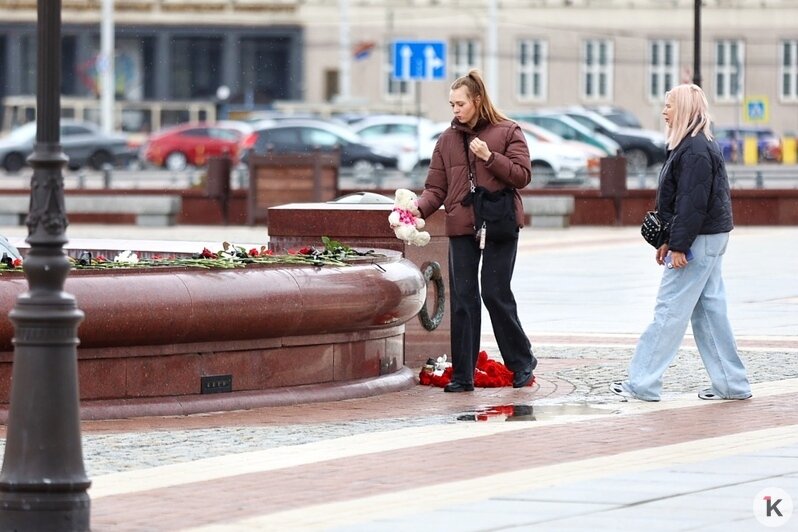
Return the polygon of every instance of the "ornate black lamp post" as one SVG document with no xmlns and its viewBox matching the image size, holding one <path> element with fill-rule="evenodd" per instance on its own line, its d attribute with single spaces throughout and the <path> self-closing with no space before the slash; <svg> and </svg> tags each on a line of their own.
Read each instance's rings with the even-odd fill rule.
<svg viewBox="0 0 798 532">
<path fill-rule="evenodd" d="M 62 290 L 70 267 L 62 248 L 67 241 L 62 169 L 67 159 L 60 146 L 61 0 L 38 0 L 37 102 L 37 133 L 35 149 L 29 160 L 33 170 L 27 241 L 31 247 L 22 265 L 29 284 L 29 291 L 21 295 L 9 316 L 15 327 L 12 385 L 5 452 L 0 479 L 0 530 L 25 532 L 68 531 L 88 531 L 90 527 L 90 500 L 87 492 L 90 482 L 85 472 L 81 445 L 77 367 L 77 327 L 83 317 L 73 297 Z"/>
<path fill-rule="evenodd" d="M 701 4 L 702 0 L 694 0 L 694 33 L 693 82 L 696 85 L 701 86 L 702 79 L 701 72 Z"/>
</svg>

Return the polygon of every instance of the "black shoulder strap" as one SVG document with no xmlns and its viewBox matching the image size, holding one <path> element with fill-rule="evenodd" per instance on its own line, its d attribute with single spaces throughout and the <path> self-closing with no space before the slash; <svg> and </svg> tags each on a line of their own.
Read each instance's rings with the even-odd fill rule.
<svg viewBox="0 0 798 532">
<path fill-rule="evenodd" d="M 462 136 L 464 148 L 467 164 L 469 177 L 470 191 L 473 193 L 476 187 L 476 177 L 475 172 L 472 167 L 470 154 L 470 150 L 468 144 L 467 135 L 463 131 Z"/>
</svg>

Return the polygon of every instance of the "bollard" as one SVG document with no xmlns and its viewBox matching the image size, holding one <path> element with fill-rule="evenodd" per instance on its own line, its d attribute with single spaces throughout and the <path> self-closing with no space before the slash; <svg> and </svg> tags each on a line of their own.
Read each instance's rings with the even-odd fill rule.
<svg viewBox="0 0 798 532">
<path fill-rule="evenodd" d="M 84 171 L 82 170 L 81 169 L 78 173 L 78 179 L 77 186 L 80 190 L 81 189 L 85 188 L 85 180 L 86 176 Z"/>
<path fill-rule="evenodd" d="M 626 195 L 627 189 L 627 162 L 625 157 L 621 156 L 614 157 L 605 157 L 600 160 L 600 169 L 599 173 L 600 189 L 600 195 L 603 197 L 612 197 L 615 214 L 615 225 L 622 225 L 622 197 Z"/>
<path fill-rule="evenodd" d="M 112 175 L 112 171 L 113 167 L 110 163 L 106 163 L 102 165 L 103 179 L 103 185 L 106 190 L 111 188 Z"/>
<path fill-rule="evenodd" d="M 791 135 L 786 135 L 782 141 L 782 164 L 794 164 L 798 163 L 798 149 L 796 139 L 796 137 Z"/>
<path fill-rule="evenodd" d="M 759 161 L 758 140 L 756 136 L 745 136 L 743 144 L 743 165 L 756 165 Z"/>
<path fill-rule="evenodd" d="M 230 193 L 232 161 L 229 155 L 225 153 L 221 156 L 216 156 L 208 158 L 208 166 L 206 176 L 206 195 L 211 198 L 217 200 L 221 211 L 224 224 L 228 224 L 228 201 Z"/>
<path fill-rule="evenodd" d="M 764 188 L 764 182 L 763 173 L 761 170 L 757 170 L 755 174 L 755 188 L 760 189 Z"/>
</svg>

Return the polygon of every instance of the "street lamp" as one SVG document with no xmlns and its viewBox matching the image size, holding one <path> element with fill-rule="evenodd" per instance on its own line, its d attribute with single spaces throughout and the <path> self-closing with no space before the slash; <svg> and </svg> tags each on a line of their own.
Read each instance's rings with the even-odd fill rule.
<svg viewBox="0 0 798 532">
<path fill-rule="evenodd" d="M 702 79 L 701 74 L 701 4 L 702 0 L 694 0 L 694 37 L 693 78 L 693 83 L 700 87 Z"/>
<path fill-rule="evenodd" d="M 27 218 L 29 251 L 22 265 L 29 284 L 29 291 L 19 296 L 9 316 L 15 327 L 11 393 L 5 451 L 0 479 L 0 530 L 47 532 L 52 531 L 88 531 L 90 527 L 90 500 L 87 492 L 90 482 L 85 472 L 81 445 L 77 364 L 77 328 L 83 316 L 73 297 L 62 291 L 70 266 L 63 250 L 67 221 L 65 212 L 62 168 L 67 160 L 60 144 L 61 0 L 38 0 L 37 101 L 37 131 L 35 148 L 29 159 L 32 168 L 30 211 Z"/>
</svg>

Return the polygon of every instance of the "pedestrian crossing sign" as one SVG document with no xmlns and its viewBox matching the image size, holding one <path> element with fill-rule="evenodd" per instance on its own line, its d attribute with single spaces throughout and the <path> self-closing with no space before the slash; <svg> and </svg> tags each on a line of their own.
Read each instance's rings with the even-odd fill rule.
<svg viewBox="0 0 798 532">
<path fill-rule="evenodd" d="M 746 122 L 757 123 L 765 123 L 769 121 L 769 106 L 767 96 L 752 96 L 746 98 L 744 102 L 744 118 Z"/>
</svg>

